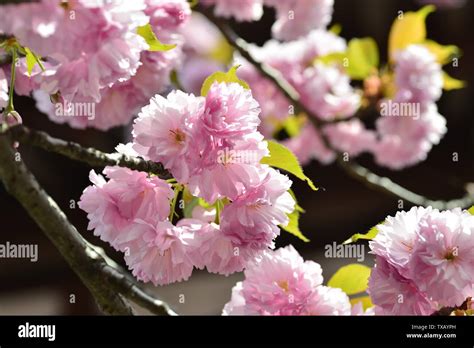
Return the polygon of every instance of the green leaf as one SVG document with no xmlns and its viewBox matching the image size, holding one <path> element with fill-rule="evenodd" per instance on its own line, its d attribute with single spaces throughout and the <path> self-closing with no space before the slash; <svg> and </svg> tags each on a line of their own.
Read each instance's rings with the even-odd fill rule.
<svg viewBox="0 0 474 348">
<path fill-rule="evenodd" d="M 183 213 L 185 218 L 191 218 L 192 216 L 193 209 L 199 204 L 199 198 L 197 197 L 193 197 L 187 204 L 186 202 L 184 206 Z"/>
<path fill-rule="evenodd" d="M 395 21 L 392 26 L 389 37 L 389 56 L 391 61 L 394 61 L 396 52 L 405 48 L 412 44 L 418 44 L 424 42 L 427 36 L 426 23 L 426 19 L 428 15 L 436 10 L 436 7 L 432 5 L 428 5 L 415 12 L 406 12 L 399 16 Z"/>
<path fill-rule="evenodd" d="M 298 204 L 296 196 L 293 190 L 290 188 L 288 191 L 292 197 L 295 201 L 295 210 L 301 213 L 305 213 L 306 211 Z"/>
<path fill-rule="evenodd" d="M 281 144 L 274 141 L 268 141 L 268 148 L 270 153 L 270 157 L 264 157 L 261 161 L 262 164 L 266 164 L 286 171 L 292 174 L 298 178 L 302 180 L 307 182 L 311 189 L 316 191 L 317 189 L 310 178 L 305 175 L 295 155 L 288 148 Z"/>
<path fill-rule="evenodd" d="M 351 299 L 350 300 L 351 305 L 353 306 L 360 302 L 362 302 L 363 309 L 366 310 L 374 306 L 371 300 L 370 296 L 361 296 L 363 297 L 358 297 Z"/>
<path fill-rule="evenodd" d="M 328 283 L 328 286 L 341 289 L 348 295 L 352 295 L 360 293 L 366 291 L 368 284 L 368 279 L 372 269 L 364 265 L 358 264 L 351 264 L 340 268 L 331 278 Z"/>
<path fill-rule="evenodd" d="M 443 71 L 443 83 L 444 81 L 443 89 L 447 91 L 455 90 L 464 88 L 467 84 L 465 81 L 459 80 L 452 77 L 450 75 Z"/>
<path fill-rule="evenodd" d="M 425 40 L 422 45 L 428 49 L 436 58 L 436 59 L 442 66 L 452 61 L 453 58 L 457 58 L 461 56 L 462 52 L 461 52 L 460 48 L 454 45 L 442 45 L 432 40 Z"/>
<path fill-rule="evenodd" d="M 41 61 L 41 57 L 33 52 L 28 47 L 24 47 L 24 49 L 26 56 L 27 71 L 29 76 L 31 76 L 31 74 L 36 64 L 38 64 L 43 71 L 45 70 L 45 69 Z"/>
<path fill-rule="evenodd" d="M 199 0 L 188 0 L 188 1 L 190 8 L 193 8 L 199 4 Z"/>
<path fill-rule="evenodd" d="M 137 34 L 144 38 L 146 42 L 149 46 L 149 51 L 168 51 L 176 47 L 176 45 L 174 44 L 165 44 L 160 42 L 154 33 L 150 24 L 145 25 L 137 28 Z"/>
<path fill-rule="evenodd" d="M 233 67 L 227 72 L 223 72 L 219 71 L 214 73 L 207 77 L 202 86 L 201 91 L 201 96 L 206 96 L 214 82 L 223 83 L 221 82 L 230 83 L 237 83 L 241 85 L 244 89 L 250 89 L 249 85 L 244 81 L 238 78 L 237 73 L 238 65 Z"/>
<path fill-rule="evenodd" d="M 472 206 L 469 210 L 468 208 L 468 212 L 472 215 L 474 215 L 474 206 Z"/>
<path fill-rule="evenodd" d="M 227 65 L 231 63 L 233 58 L 234 50 L 233 48 L 224 37 L 221 37 L 217 42 L 217 43 L 210 52 L 209 51 L 208 57 L 216 61 L 225 65 Z"/>
<path fill-rule="evenodd" d="M 348 62 L 347 71 L 350 77 L 358 80 L 362 80 L 375 72 L 378 68 L 379 64 L 379 51 L 376 42 L 371 38 L 363 38 L 361 39 L 352 39 L 349 43 L 347 53 Z"/>
<path fill-rule="evenodd" d="M 288 135 L 291 137 L 294 137 L 299 135 L 301 130 L 306 122 L 307 118 L 306 116 L 302 115 L 291 115 L 287 117 L 283 123 L 283 127 Z"/>
<path fill-rule="evenodd" d="M 336 35 L 339 35 L 341 33 L 342 29 L 342 25 L 338 23 L 337 23 L 333 25 L 332 25 L 329 30 L 331 32 Z"/>
<path fill-rule="evenodd" d="M 320 62 L 326 65 L 337 64 L 343 66 L 345 66 L 345 60 L 347 60 L 347 52 L 334 52 L 336 53 L 331 53 L 324 56 L 316 57 L 318 58 L 314 59 L 313 64 Z"/>
<path fill-rule="evenodd" d="M 287 226 L 280 226 L 282 229 L 290 233 L 305 242 L 309 242 L 310 240 L 306 237 L 304 235 L 300 230 L 299 227 L 299 221 L 300 213 L 296 207 L 295 209 L 292 213 L 288 214 L 289 220 L 289 222 Z"/>
<path fill-rule="evenodd" d="M 353 236 L 344 242 L 343 244 L 348 244 L 356 242 L 359 240 L 371 240 L 375 238 L 379 232 L 377 226 L 383 223 L 383 222 L 371 228 L 367 233 L 363 234 L 358 233 L 353 235 Z"/>
</svg>

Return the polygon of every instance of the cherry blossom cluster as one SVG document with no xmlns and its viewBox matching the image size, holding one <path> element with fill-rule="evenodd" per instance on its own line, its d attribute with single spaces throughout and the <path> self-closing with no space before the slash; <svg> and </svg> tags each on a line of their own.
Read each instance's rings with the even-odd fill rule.
<svg viewBox="0 0 474 348">
<path fill-rule="evenodd" d="M 334 0 L 202 0 L 201 3 L 208 6 L 214 4 L 214 11 L 216 15 L 228 18 L 232 17 L 239 21 L 255 21 L 260 19 L 263 14 L 263 6 L 273 7 L 276 12 L 276 21 L 273 25 L 272 32 L 275 38 L 282 40 L 293 40 L 306 35 L 312 30 L 325 27 L 331 20 L 333 10 Z"/>
<path fill-rule="evenodd" d="M 433 145 L 437 144 L 446 132 L 446 120 L 438 112 L 436 101 L 441 97 L 443 84 L 442 70 L 434 55 L 425 47 L 418 45 L 411 45 L 396 54 L 394 72 L 397 91 L 393 99 L 383 99 L 379 106 L 382 111 L 386 109 L 386 115 L 382 112 L 376 123 L 375 129 L 368 129 L 359 118 L 353 117 L 361 107 L 362 93 L 351 86 L 351 78 L 337 63 L 328 64 L 321 59 L 331 54 L 344 53 L 348 47 L 345 40 L 330 31 L 322 29 L 311 31 L 306 37 L 290 42 L 269 41 L 262 47 L 254 47 L 252 53 L 258 60 L 267 64 L 278 70 L 300 95 L 301 101 L 318 120 L 328 124 L 317 130 L 309 121 L 299 132 L 284 142 L 298 157 L 303 164 L 315 159 L 325 164 L 333 162 L 336 157 L 336 151 L 354 157 L 366 152 L 373 153 L 376 163 L 396 170 L 425 160 Z M 273 135 L 278 125 L 294 114 L 294 107 L 271 81 L 266 79 L 250 64 L 237 57 L 244 67 L 239 71 L 239 75 L 248 82 L 262 108 L 262 123 L 261 130 L 268 138 Z M 398 112 L 406 106 L 411 106 L 403 113 Z"/>
<path fill-rule="evenodd" d="M 194 267 L 225 275 L 244 270 L 246 264 L 274 246 L 274 240 L 280 233 L 279 227 L 288 224 L 288 214 L 294 211 L 295 201 L 289 192 L 291 181 L 276 170 L 259 162 L 268 154 L 267 144 L 258 130 L 260 110 L 250 91 L 235 83 L 215 83 L 204 98 L 174 90 L 165 98 L 157 94 L 141 111 L 133 126 L 133 143 L 119 148 L 120 152 L 163 163 L 176 180 L 166 181 L 146 173 L 118 167 L 108 167 L 103 171 L 108 180 L 92 171 L 90 177 L 93 184 L 84 191 L 78 206 L 88 213 L 89 227 L 98 236 L 125 254 L 125 261 L 138 279 L 160 285 L 188 279 Z M 191 206 L 191 214 L 174 224 L 176 204 L 180 196 L 184 202 L 184 210 Z M 206 204 L 195 204 L 196 200 Z M 184 189 L 183 196 L 178 195 Z"/>
<path fill-rule="evenodd" d="M 376 256 L 376 264 L 370 277 L 368 291 L 375 306 L 375 313 L 387 315 L 429 315 L 444 307 L 459 307 L 474 294 L 474 233 L 474 216 L 468 212 L 457 209 L 446 211 L 440 211 L 430 208 L 413 207 L 410 211 L 397 213 L 395 217 L 388 217 L 384 223 L 378 226 L 379 233 L 374 240 L 370 242 L 370 248 Z"/>
<path fill-rule="evenodd" d="M 46 59 L 43 63 L 44 71 L 37 65 L 29 76 L 25 57 L 19 59 L 16 76 L 15 91 L 20 95 L 28 95 L 32 93 L 40 110 L 48 115 L 53 122 L 66 123 L 75 128 L 93 127 L 103 130 L 128 123 L 140 108 L 145 105 L 153 95 L 163 91 L 169 84 L 169 77 L 172 70 L 179 65 L 182 54 L 182 37 L 179 30 L 192 14 L 187 0 L 147 0 L 125 1 L 121 0 L 99 1 L 80 0 L 74 1 L 42 0 L 38 2 L 2 6 L 0 14 L 0 33 L 13 36 L 18 42 Z M 149 23 L 157 37 L 164 43 L 178 45 L 173 49 L 166 51 L 149 51 L 149 46 L 137 32 L 138 28 Z M 59 102 L 66 107 L 75 103 L 94 104 L 94 118 L 80 110 L 74 113 L 74 117 L 61 117 L 55 107 Z M 3 93 L 0 100 L 4 99 Z"/>
<path fill-rule="evenodd" d="M 428 153 L 434 145 L 438 143 L 447 131 L 445 118 L 439 114 L 436 103 L 442 95 L 443 81 L 441 65 L 437 62 L 435 56 L 425 47 L 418 45 L 411 45 L 396 54 L 396 62 L 395 73 L 397 92 L 392 100 L 382 100 L 382 109 L 384 105 L 412 106 L 404 113 L 394 113 L 389 111 L 377 120 L 376 127 L 380 139 L 372 150 L 377 163 L 395 169 L 401 169 L 407 166 L 415 164 L 426 159 Z"/>
<path fill-rule="evenodd" d="M 231 300 L 224 306 L 223 315 L 364 315 L 370 315 L 371 311 L 363 312 L 360 302 L 351 309 L 349 298 L 341 289 L 322 285 L 323 281 L 322 270 L 318 263 L 311 261 L 305 261 L 291 245 L 274 251 L 269 251 L 248 265 L 244 273 L 245 279 L 233 287 Z"/>
</svg>

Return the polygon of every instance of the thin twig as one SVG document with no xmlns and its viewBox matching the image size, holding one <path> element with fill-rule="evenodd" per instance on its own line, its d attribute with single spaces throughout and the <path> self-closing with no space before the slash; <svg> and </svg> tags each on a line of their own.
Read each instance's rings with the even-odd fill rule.
<svg viewBox="0 0 474 348">
<path fill-rule="evenodd" d="M 134 313 L 124 298 L 127 298 L 155 314 L 164 315 L 171 315 L 175 314 L 166 304 L 150 295 L 129 275 L 116 264 L 99 248 L 86 241 L 69 221 L 64 213 L 57 204 L 43 189 L 23 162 L 16 160 L 16 155 L 12 148 L 13 138 L 3 133 L 0 137 L 0 178 L 8 192 L 20 202 L 29 214 L 60 252 L 70 266 L 78 275 L 91 292 L 103 312 L 108 314 L 129 315 Z"/>
<path fill-rule="evenodd" d="M 226 22 L 214 16 L 211 10 L 207 8 L 199 7 L 196 10 L 213 22 L 229 43 L 232 46 L 238 51 L 240 55 L 253 65 L 262 76 L 273 82 L 283 95 L 290 100 L 297 110 L 306 114 L 307 118 L 320 133 L 324 144 L 330 149 L 336 151 L 320 128 L 326 123 L 321 121 L 301 102 L 298 94 L 290 84 L 282 77 L 280 73 L 263 62 L 257 61 L 250 52 L 248 43 L 236 35 Z M 338 161 L 339 166 L 349 175 L 370 187 L 380 192 L 401 198 L 416 205 L 427 206 L 432 206 L 439 209 L 449 209 L 457 207 L 466 208 L 474 205 L 474 195 L 470 192 L 464 197 L 450 201 L 432 200 L 411 191 L 397 184 L 388 178 L 379 176 L 368 169 L 360 165 L 353 161 L 348 162 Z"/>
<path fill-rule="evenodd" d="M 18 125 L 9 129 L 7 132 L 16 140 L 22 143 L 27 144 L 41 148 L 47 151 L 60 154 L 74 160 L 86 163 L 93 167 L 116 166 L 126 167 L 131 169 L 155 174 L 161 178 L 166 179 L 172 178 L 170 174 L 160 163 L 155 162 L 118 154 L 111 154 L 105 153 L 93 148 L 85 148 L 77 143 L 52 137 L 48 134 L 44 132 L 30 129 L 22 125 Z"/>
</svg>

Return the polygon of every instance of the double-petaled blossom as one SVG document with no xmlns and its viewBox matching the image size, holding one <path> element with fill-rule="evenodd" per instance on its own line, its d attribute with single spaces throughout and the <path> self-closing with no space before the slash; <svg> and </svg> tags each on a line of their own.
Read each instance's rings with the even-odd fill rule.
<svg viewBox="0 0 474 348">
<path fill-rule="evenodd" d="M 472 254 L 474 243 L 474 217 L 467 212 L 459 209 L 440 211 L 430 208 L 419 208 L 415 207 L 408 212 L 400 212 L 394 217 L 388 217 L 385 223 L 378 226 L 379 233 L 370 244 L 373 253 L 377 255 L 376 264 L 369 281 L 369 292 L 375 307 L 375 314 L 393 314 L 430 315 L 443 306 L 454 307 L 459 306 L 469 297 L 473 296 L 474 276 L 474 258 Z"/>
<path fill-rule="evenodd" d="M 439 114 L 436 104 L 432 103 L 422 108 L 407 115 L 389 116 L 383 116 L 378 119 L 376 123 L 376 127 L 379 137 L 379 139 L 373 148 L 373 153 L 378 164 L 395 169 L 400 169 L 417 163 L 426 159 L 431 148 L 438 143 L 447 131 L 445 118 Z"/>
<path fill-rule="evenodd" d="M 128 123 L 140 108 L 145 105 L 152 96 L 162 91 L 170 82 L 170 72 L 180 64 L 182 40 L 178 30 L 189 19 L 191 12 L 188 3 L 184 0 L 154 0 L 126 2 L 120 0 L 106 1 L 63 1 L 43 0 L 37 3 L 4 6 L 0 15 L 0 32 L 14 35 L 19 42 L 47 59 L 44 72 L 36 71 L 26 81 L 21 71 L 19 84 L 17 88 L 20 94 L 28 94 L 35 89 L 34 96 L 41 110 L 53 121 L 59 123 L 67 123 L 76 128 L 94 127 L 103 130 Z M 164 42 L 176 44 L 177 48 L 164 52 L 147 52 L 149 46 L 137 32 L 137 28 L 149 22 L 158 38 Z M 66 105 L 78 106 L 91 106 L 93 113 L 76 108 L 66 115 L 56 112 L 57 102 L 49 106 L 46 99 L 53 95 Z"/>
<path fill-rule="evenodd" d="M 232 292 L 232 298 L 224 307 L 223 314 L 228 315 L 351 315 L 351 308 L 348 297 L 339 289 L 330 288 L 322 285 L 323 279 L 320 265 L 312 261 L 305 261 L 291 245 L 277 250 L 267 252 L 248 265 L 244 273 L 245 277 L 244 281 L 237 283 Z"/>
<path fill-rule="evenodd" d="M 85 189 L 78 206 L 87 213 L 89 221 L 88 229 L 94 230 L 94 234 L 110 244 L 118 250 L 122 250 L 127 247 L 127 243 L 123 243 L 124 235 L 128 234 L 134 228 L 136 220 L 154 224 L 167 218 L 170 212 L 170 201 L 173 196 L 173 192 L 169 184 L 155 176 L 149 177 L 146 173 L 118 167 L 107 167 L 104 172 L 108 180 L 91 170 L 90 179 L 93 185 Z"/>
<path fill-rule="evenodd" d="M 334 0 L 265 0 L 266 6 L 273 6 L 276 11 L 277 19 L 272 28 L 272 32 L 275 38 L 283 40 L 295 40 L 308 34 L 311 30 L 318 29 L 325 29 L 327 25 L 331 22 L 334 4 Z"/>
<path fill-rule="evenodd" d="M 214 5 L 214 13 L 218 16 L 228 18 L 232 17 L 239 21 L 253 21 L 258 20 L 262 17 L 263 13 L 263 0 L 201 0 L 202 4 L 208 6 Z"/>
</svg>

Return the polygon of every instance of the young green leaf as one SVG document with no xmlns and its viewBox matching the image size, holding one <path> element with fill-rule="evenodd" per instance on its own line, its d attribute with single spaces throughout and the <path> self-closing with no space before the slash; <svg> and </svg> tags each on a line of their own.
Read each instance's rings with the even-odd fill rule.
<svg viewBox="0 0 474 348">
<path fill-rule="evenodd" d="M 199 0 L 188 0 L 188 1 L 190 8 L 194 8 L 195 7 L 199 4 Z"/>
<path fill-rule="evenodd" d="M 310 188 L 316 191 L 317 189 L 310 178 L 305 175 L 295 155 L 288 148 L 281 144 L 274 141 L 268 141 L 268 148 L 270 153 L 270 157 L 264 157 L 261 161 L 262 164 L 266 164 L 286 171 L 292 174 L 301 180 L 306 181 Z"/>
<path fill-rule="evenodd" d="M 428 5 L 415 12 L 407 12 L 399 15 L 397 19 L 394 22 L 391 29 L 389 37 L 389 56 L 391 61 L 394 61 L 396 52 L 403 49 L 412 44 L 418 44 L 424 42 L 427 36 L 426 23 L 426 19 L 429 14 L 435 11 L 436 7 L 432 5 Z"/>
<path fill-rule="evenodd" d="M 334 33 L 332 34 L 339 35 L 341 33 L 342 29 L 342 25 L 338 23 L 337 23 L 333 25 L 329 28 L 329 32 Z"/>
<path fill-rule="evenodd" d="M 347 52 L 334 52 L 336 53 L 332 53 L 322 56 L 318 57 L 313 60 L 313 64 L 321 63 L 326 65 L 337 64 L 341 66 L 345 66 L 344 62 L 348 59 Z"/>
<path fill-rule="evenodd" d="M 371 38 L 364 38 L 360 39 L 352 39 L 349 43 L 347 53 L 348 62 L 347 71 L 350 77 L 358 80 L 362 80 L 375 72 L 379 66 L 379 51 L 376 42 Z"/>
<path fill-rule="evenodd" d="M 221 37 L 217 42 L 217 43 L 209 53 L 208 55 L 211 59 L 216 61 L 225 65 L 227 65 L 231 63 L 233 58 L 234 50 L 233 48 L 224 37 Z"/>
<path fill-rule="evenodd" d="M 293 190 L 290 188 L 288 191 L 292 197 L 295 201 L 295 210 L 299 212 L 300 213 L 306 213 L 306 211 L 299 205 L 295 194 Z"/>
<path fill-rule="evenodd" d="M 422 45 L 428 49 L 436 58 L 437 61 L 442 65 L 444 65 L 451 62 L 453 58 L 457 58 L 461 56 L 462 52 L 461 52 L 460 48 L 454 45 L 442 45 L 432 40 L 425 40 Z"/>
<path fill-rule="evenodd" d="M 176 47 L 176 45 L 174 44 L 165 44 L 160 42 L 154 33 L 150 24 L 147 24 L 143 26 L 137 28 L 137 34 L 144 38 L 146 42 L 149 46 L 149 51 L 168 51 Z"/>
<path fill-rule="evenodd" d="M 219 83 L 223 82 L 228 83 L 237 83 L 241 85 L 244 89 L 250 89 L 249 85 L 244 81 L 238 78 L 237 73 L 238 65 L 233 67 L 227 72 L 223 72 L 219 71 L 214 73 L 207 77 L 202 86 L 201 91 L 201 96 L 206 96 L 214 82 L 218 82 Z"/>
<path fill-rule="evenodd" d="M 450 76 L 450 75 L 443 71 L 443 83 L 444 81 L 443 89 L 447 91 L 455 90 L 464 88 L 465 87 L 467 83 L 464 81 L 456 79 Z"/>
<path fill-rule="evenodd" d="M 31 76 L 31 74 L 36 64 L 38 64 L 43 71 L 45 70 L 45 69 L 41 61 L 41 58 L 27 47 L 24 47 L 24 49 L 26 56 L 27 71 L 29 76 Z"/>
<path fill-rule="evenodd" d="M 306 237 L 304 235 L 300 230 L 299 227 L 299 221 L 300 213 L 297 207 L 292 213 L 288 214 L 289 220 L 289 222 L 287 226 L 280 226 L 282 229 L 290 233 L 305 242 L 309 242 L 310 240 Z"/>
<path fill-rule="evenodd" d="M 351 299 L 350 300 L 351 305 L 353 306 L 360 302 L 361 302 L 364 310 L 366 310 L 374 306 L 371 300 L 370 296 L 360 296 L 362 297 L 358 297 Z"/>
<path fill-rule="evenodd" d="M 474 215 L 474 206 L 472 206 L 469 210 L 468 208 L 468 212 L 472 215 Z"/>
<path fill-rule="evenodd" d="M 283 128 L 290 137 L 294 137 L 298 135 L 303 127 L 307 120 L 307 117 L 304 115 L 291 115 L 287 117 L 283 123 Z"/>
<path fill-rule="evenodd" d="M 377 226 L 381 224 L 378 224 L 370 229 L 367 233 L 363 234 L 359 233 L 355 234 L 350 238 L 343 243 L 344 244 L 348 244 L 356 242 L 359 240 L 371 240 L 376 237 L 378 233 L 378 229 Z M 381 225 L 383 223 L 382 221 Z"/>
<path fill-rule="evenodd" d="M 366 291 L 368 284 L 368 279 L 372 269 L 364 265 L 358 264 L 351 264 L 340 268 L 331 278 L 328 283 L 328 286 L 341 289 L 348 295 L 352 295 L 360 293 Z"/>
</svg>

